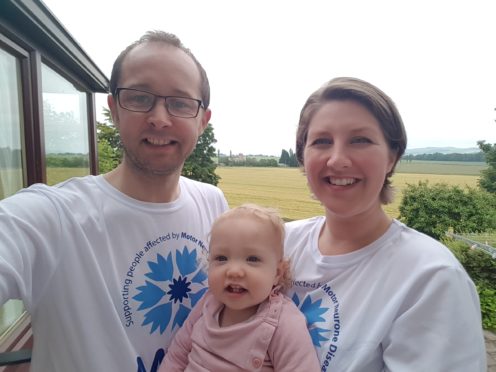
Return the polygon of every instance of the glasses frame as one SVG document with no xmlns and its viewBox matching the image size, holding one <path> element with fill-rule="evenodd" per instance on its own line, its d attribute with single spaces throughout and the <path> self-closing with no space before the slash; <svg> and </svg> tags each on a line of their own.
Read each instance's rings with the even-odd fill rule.
<svg viewBox="0 0 496 372">
<path fill-rule="evenodd" d="M 185 118 L 197 118 L 200 108 L 204 108 L 203 102 L 201 100 L 189 97 L 179 96 L 166 96 L 158 95 L 148 91 L 139 89 L 120 87 L 116 89 L 115 94 L 120 107 L 125 110 L 133 112 L 138 112 L 145 113 L 149 112 L 154 108 L 156 104 L 158 99 L 162 98 L 164 99 L 165 107 L 169 115 L 174 117 Z M 122 105 L 120 98 L 120 91 L 133 91 L 140 92 L 152 95 L 154 99 L 152 104 L 148 110 L 136 110 L 127 108 Z M 197 102 L 198 105 L 195 116 L 187 115 L 189 116 L 179 116 L 170 112 L 169 107 L 167 104 L 167 98 L 179 98 L 186 99 Z"/>
</svg>

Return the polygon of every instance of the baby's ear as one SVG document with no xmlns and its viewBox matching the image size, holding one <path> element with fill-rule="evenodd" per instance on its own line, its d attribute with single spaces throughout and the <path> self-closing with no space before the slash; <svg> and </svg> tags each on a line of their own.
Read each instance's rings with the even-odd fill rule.
<svg viewBox="0 0 496 372">
<path fill-rule="evenodd" d="M 275 285 L 279 285 L 281 288 L 281 290 L 285 290 L 289 288 L 291 285 L 292 276 L 291 275 L 290 260 L 288 259 L 284 259 L 283 257 L 279 263 L 277 269 L 276 279 L 277 281 Z"/>
</svg>

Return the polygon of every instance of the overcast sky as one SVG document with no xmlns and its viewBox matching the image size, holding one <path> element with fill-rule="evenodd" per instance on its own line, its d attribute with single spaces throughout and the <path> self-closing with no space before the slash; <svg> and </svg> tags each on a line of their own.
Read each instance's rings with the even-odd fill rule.
<svg viewBox="0 0 496 372">
<path fill-rule="evenodd" d="M 418 1 L 380 0 L 347 1 L 285 0 L 164 0 L 156 1 L 88 0 L 84 1 L 42 0 L 108 78 L 114 60 L 121 50 L 148 30 L 159 29 L 174 33 L 190 48 L 205 68 L 210 80 L 212 117 L 218 149 L 224 153 L 280 155 L 282 149 L 294 148 L 296 128 L 300 110 L 309 94 L 331 78 L 341 76 L 353 76 L 369 81 L 385 91 L 396 103 L 403 118 L 409 138 L 408 148 L 435 146 L 474 147 L 479 139 L 496 144 L 496 2 L 492 0 L 422 0 Z M 97 99 L 97 118 L 101 119 L 101 107 L 107 103 L 102 94 Z"/>
</svg>

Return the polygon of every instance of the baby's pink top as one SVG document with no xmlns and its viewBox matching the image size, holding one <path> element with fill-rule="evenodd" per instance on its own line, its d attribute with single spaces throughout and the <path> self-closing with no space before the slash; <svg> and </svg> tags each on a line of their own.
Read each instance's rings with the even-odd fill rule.
<svg viewBox="0 0 496 372">
<path fill-rule="evenodd" d="M 274 293 L 260 305 L 256 314 L 247 321 L 226 327 L 220 327 L 218 323 L 218 315 L 224 305 L 215 300 L 211 293 L 207 292 L 202 300 L 192 311 L 182 327 L 177 333 L 160 367 L 159 372 L 182 372 L 213 371 L 217 372 L 228 371 L 296 371 L 315 372 L 320 370 L 318 359 L 309 334 L 304 316 L 290 299 L 280 294 Z"/>
</svg>

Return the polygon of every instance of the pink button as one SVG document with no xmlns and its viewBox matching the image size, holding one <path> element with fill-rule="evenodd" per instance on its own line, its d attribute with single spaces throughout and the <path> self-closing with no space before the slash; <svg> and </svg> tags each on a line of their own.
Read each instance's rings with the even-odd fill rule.
<svg viewBox="0 0 496 372">
<path fill-rule="evenodd" d="M 253 358 L 252 361 L 252 363 L 255 368 L 259 368 L 262 364 L 262 360 L 259 358 Z"/>
</svg>

